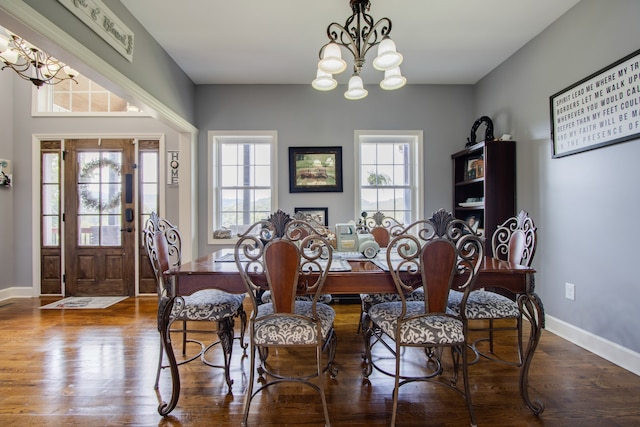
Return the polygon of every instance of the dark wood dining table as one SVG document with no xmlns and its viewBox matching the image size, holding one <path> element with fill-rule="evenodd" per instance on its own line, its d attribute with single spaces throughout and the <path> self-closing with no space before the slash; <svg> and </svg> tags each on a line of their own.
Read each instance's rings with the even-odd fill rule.
<svg viewBox="0 0 640 427">
<path fill-rule="evenodd" d="M 180 267 L 168 270 L 165 275 L 173 278 L 173 294 L 170 295 L 162 315 L 158 319 L 158 326 L 169 362 L 172 381 L 172 394 L 169 402 L 163 401 L 159 394 L 160 403 L 158 411 L 161 415 L 166 415 L 174 409 L 179 398 L 180 382 L 177 364 L 173 351 L 169 333 L 170 314 L 174 299 L 205 289 L 218 289 L 232 293 L 245 293 L 247 290 L 234 262 L 231 249 L 223 249 L 186 263 Z M 544 406 L 540 400 L 532 401 L 528 396 L 528 371 L 544 325 L 544 312 L 542 302 L 535 292 L 534 279 L 535 269 L 491 257 L 485 257 L 475 284 L 475 288 L 489 287 L 506 289 L 517 295 L 517 301 L 523 316 L 530 324 L 530 333 L 519 374 L 519 386 L 521 397 L 535 415 L 542 413 Z M 396 289 L 391 274 L 370 260 L 362 259 L 349 259 L 350 271 L 330 271 L 322 291 L 328 294 L 394 293 Z"/>
</svg>

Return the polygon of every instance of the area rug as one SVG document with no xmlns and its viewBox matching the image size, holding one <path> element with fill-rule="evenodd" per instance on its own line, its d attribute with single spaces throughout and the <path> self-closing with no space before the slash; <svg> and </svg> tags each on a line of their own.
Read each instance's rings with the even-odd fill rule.
<svg viewBox="0 0 640 427">
<path fill-rule="evenodd" d="M 127 298 L 126 296 L 117 296 L 113 297 L 68 297 L 56 302 L 40 307 L 40 309 L 104 309 Z"/>
</svg>

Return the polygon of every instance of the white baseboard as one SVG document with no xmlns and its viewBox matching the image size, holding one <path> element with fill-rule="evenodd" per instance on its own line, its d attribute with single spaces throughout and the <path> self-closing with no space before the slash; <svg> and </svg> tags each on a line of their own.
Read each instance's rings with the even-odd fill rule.
<svg viewBox="0 0 640 427">
<path fill-rule="evenodd" d="M 635 374 L 640 376 L 640 354 L 618 344 L 612 342 L 588 332 L 556 318 L 546 315 L 545 318 L 545 329 L 613 363 Z"/>
<path fill-rule="evenodd" d="M 0 289 L 0 301 L 12 298 L 30 298 L 35 296 L 33 287 L 12 287 L 5 289 Z"/>
</svg>

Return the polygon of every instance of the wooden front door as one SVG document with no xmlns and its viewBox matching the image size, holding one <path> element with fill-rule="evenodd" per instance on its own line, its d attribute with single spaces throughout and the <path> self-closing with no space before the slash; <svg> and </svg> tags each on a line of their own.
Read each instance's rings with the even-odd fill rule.
<svg viewBox="0 0 640 427">
<path fill-rule="evenodd" d="M 65 141 L 64 174 L 64 210 L 65 232 L 64 256 L 65 260 L 65 296 L 134 296 L 135 280 L 135 255 L 134 168 L 135 148 L 132 139 L 76 139 Z"/>
</svg>

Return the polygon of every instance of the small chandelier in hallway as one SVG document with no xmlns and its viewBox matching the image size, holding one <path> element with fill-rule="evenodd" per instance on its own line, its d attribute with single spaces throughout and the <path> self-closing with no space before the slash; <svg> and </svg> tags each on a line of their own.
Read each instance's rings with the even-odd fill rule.
<svg viewBox="0 0 640 427">
<path fill-rule="evenodd" d="M 48 54 L 25 40 L 14 34 L 10 34 L 9 39 L 0 34 L 0 59 L 4 64 L 2 70 L 9 68 L 16 72 L 21 78 L 30 81 L 39 88 L 45 84 L 53 85 L 66 80 L 71 80 L 77 83 L 75 77 L 79 74 L 75 70 L 52 57 Z"/>
</svg>

